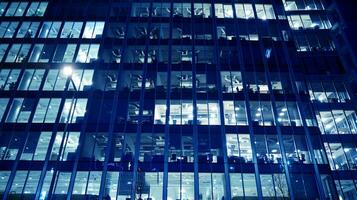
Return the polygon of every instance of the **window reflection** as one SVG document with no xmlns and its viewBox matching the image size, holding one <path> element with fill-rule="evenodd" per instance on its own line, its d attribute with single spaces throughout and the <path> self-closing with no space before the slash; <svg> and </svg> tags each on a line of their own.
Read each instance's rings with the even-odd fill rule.
<svg viewBox="0 0 357 200">
<path fill-rule="evenodd" d="M 51 22 L 47 21 L 49 22 L 45 22 L 42 24 L 42 28 L 40 29 L 39 36 L 37 37 L 42 38 L 57 38 L 57 36 L 59 32 L 62 22 Z"/>
<path fill-rule="evenodd" d="M 79 139 L 80 133 L 78 132 L 58 132 L 55 137 L 55 141 L 52 147 L 51 156 L 50 155 L 50 160 L 59 160 L 61 161 L 74 160 L 76 156 L 77 148 L 79 144 Z"/>
<path fill-rule="evenodd" d="M 193 200 L 194 198 L 194 174 L 192 173 L 187 172 L 183 173 L 179 173 L 169 172 L 168 175 L 168 199 L 180 199 Z"/>
<path fill-rule="evenodd" d="M 5 190 L 10 174 L 10 171 L 0 171 L 0 191 L 2 194 Z"/>
<path fill-rule="evenodd" d="M 265 175 L 260 175 L 260 176 L 262 187 L 263 196 L 266 198 L 281 198 L 285 199 L 289 198 L 289 194 L 286 179 L 285 174 L 269 174 Z"/>
<path fill-rule="evenodd" d="M 46 156 L 49 144 L 52 134 L 51 132 L 31 132 L 26 142 L 24 151 L 23 151 L 20 159 L 23 160 L 44 160 Z"/>
<path fill-rule="evenodd" d="M 258 197 L 256 185 L 255 176 L 254 174 L 238 173 L 230 173 L 231 190 L 232 200 L 245 199 L 254 199 Z"/>
<path fill-rule="evenodd" d="M 62 112 L 61 118 L 60 119 L 60 123 L 78 123 L 82 122 L 83 119 L 86 112 L 87 103 L 87 99 L 66 99 L 65 102 Z"/>
<path fill-rule="evenodd" d="M 76 60 L 76 62 L 83 63 L 90 63 L 96 61 L 98 57 L 98 54 L 100 45 L 98 44 L 81 44 L 79 48 Z"/>
<path fill-rule="evenodd" d="M 94 39 L 97 38 L 101 38 L 103 33 L 105 22 L 87 22 L 85 26 L 82 38 L 86 38 L 90 39 L 90 38 Z"/>
<path fill-rule="evenodd" d="M 18 79 L 20 74 L 20 70 L 16 69 L 2 69 L 0 72 L 0 90 L 15 90 L 16 88 L 17 79 Z"/>
<path fill-rule="evenodd" d="M 43 79 L 44 78 L 45 70 L 41 69 L 26 69 L 23 74 L 21 78 L 21 80 L 19 84 L 19 90 L 39 90 Z"/>
<path fill-rule="evenodd" d="M 1 22 L 0 25 L 0 38 L 12 38 L 16 30 L 19 23 L 20 22 Z"/>
<path fill-rule="evenodd" d="M 5 60 L 5 62 L 14 62 L 21 63 L 26 61 L 27 60 L 31 45 L 29 44 L 13 44 L 10 49 Z"/>
<path fill-rule="evenodd" d="M 202 199 L 206 199 L 219 200 L 224 199 L 224 192 L 225 190 L 224 185 L 225 180 L 224 179 L 224 174 L 222 173 L 199 173 L 199 192 L 200 198 L 202 195 Z"/>
<path fill-rule="evenodd" d="M 39 178 L 40 178 L 41 171 L 17 171 L 11 188 L 10 191 L 9 198 L 17 199 L 18 198 L 26 198 L 30 199 L 35 197 L 35 194 Z"/>
<path fill-rule="evenodd" d="M 15 98 L 12 103 L 7 117 L 6 122 L 13 122 L 22 123 L 26 123 L 28 122 L 32 111 L 35 106 L 35 99 L 31 99 Z"/>
<path fill-rule="evenodd" d="M 83 23 L 84 22 L 65 22 L 62 29 L 61 36 L 59 37 L 64 38 L 79 38 L 82 29 Z"/>
<path fill-rule="evenodd" d="M 82 195 L 87 195 L 92 197 L 93 198 L 98 197 L 99 193 L 101 180 L 102 172 L 93 171 L 89 172 L 82 171 L 78 171 L 76 177 L 74 184 L 74 186 L 72 196 L 74 198 L 79 198 L 81 194 Z"/>
</svg>

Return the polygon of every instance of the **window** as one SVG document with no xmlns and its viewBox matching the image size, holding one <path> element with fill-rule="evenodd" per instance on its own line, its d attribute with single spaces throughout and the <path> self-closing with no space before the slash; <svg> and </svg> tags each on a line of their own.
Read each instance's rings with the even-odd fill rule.
<svg viewBox="0 0 357 200">
<path fill-rule="evenodd" d="M 310 15 L 300 15 L 302 22 L 302 23 L 305 29 L 306 28 L 313 28 L 313 23 L 310 17 Z"/>
<path fill-rule="evenodd" d="M 56 119 L 60 104 L 61 100 L 62 99 L 56 98 L 51 98 L 53 99 L 47 98 L 44 98 L 40 99 L 37 105 L 33 120 L 33 123 L 54 123 Z"/>
<path fill-rule="evenodd" d="M 7 105 L 9 101 L 9 99 L 7 98 L 0 98 L 0 122 L 5 112 Z"/>
<path fill-rule="evenodd" d="M 278 115 L 278 119 L 277 119 L 280 124 L 284 126 L 302 126 L 302 123 L 297 105 L 295 102 L 276 102 L 277 111 Z"/>
<path fill-rule="evenodd" d="M 224 101 L 223 103 L 224 109 L 225 125 L 248 125 L 247 118 L 246 108 L 245 103 L 244 101 Z"/>
<path fill-rule="evenodd" d="M 59 172 L 55 182 L 54 191 L 54 198 L 59 198 L 61 195 L 62 197 L 67 194 L 70 180 L 71 180 L 71 172 Z"/>
<path fill-rule="evenodd" d="M 13 101 L 8 114 L 6 121 L 7 122 L 27 123 L 29 120 L 29 118 L 33 109 L 35 105 L 35 100 L 33 99 L 27 99 L 19 98 L 15 98 Z"/>
<path fill-rule="evenodd" d="M 88 63 L 92 62 L 96 60 L 98 56 L 98 53 L 100 45 L 98 44 L 81 44 L 79 48 L 78 53 L 76 60 L 76 62 L 83 63 Z"/>
<path fill-rule="evenodd" d="M 275 15 L 274 10 L 272 5 L 266 4 L 257 4 L 255 5 L 257 16 L 258 18 L 263 20 L 270 19 L 275 19 Z"/>
<path fill-rule="evenodd" d="M 201 17 L 206 18 L 211 17 L 211 4 L 205 3 L 194 3 L 194 16 L 197 17 Z"/>
<path fill-rule="evenodd" d="M 139 172 L 138 175 L 140 178 L 137 179 L 137 188 L 136 193 L 137 199 L 163 199 L 162 194 L 163 188 L 162 184 L 163 180 L 163 173 L 161 172 Z M 147 187 L 148 191 L 143 188 Z M 121 194 L 120 197 L 122 196 Z"/>
<path fill-rule="evenodd" d="M 24 132 L 3 132 L 0 134 L 2 139 L 1 141 L 0 139 L 0 160 L 15 160 L 18 154 L 19 152 L 20 154 L 22 150 L 26 139 L 27 134 Z"/>
<path fill-rule="evenodd" d="M 57 38 L 62 22 L 48 22 L 48 21 L 43 23 L 38 37 L 41 38 Z"/>
<path fill-rule="evenodd" d="M 225 183 L 224 174 L 222 173 L 199 173 L 199 192 L 200 198 L 202 195 L 202 199 L 225 199 Z"/>
<path fill-rule="evenodd" d="M 230 199 L 239 199 L 243 198 L 243 199 L 247 198 L 247 199 L 251 198 L 253 199 L 258 198 L 257 190 L 256 185 L 255 176 L 254 174 L 242 173 L 230 173 L 231 191 L 232 198 Z"/>
<path fill-rule="evenodd" d="M 33 48 L 28 62 L 34 62 L 47 63 L 51 61 L 52 59 L 53 54 L 55 50 L 55 45 L 53 44 L 35 44 Z"/>
<path fill-rule="evenodd" d="M 84 32 L 82 38 L 93 38 L 91 39 L 97 38 L 101 38 L 103 33 L 105 23 L 103 22 L 87 22 L 85 26 Z"/>
<path fill-rule="evenodd" d="M 23 22 L 20 27 L 17 33 L 17 38 L 34 38 L 36 35 L 39 28 L 40 24 L 39 22 Z"/>
<path fill-rule="evenodd" d="M 57 132 L 56 136 L 55 137 L 55 141 L 52 147 L 50 158 L 50 160 L 57 160 L 61 161 L 74 160 L 76 156 L 77 148 L 79 144 L 79 140 L 80 134 L 79 132 Z"/>
<path fill-rule="evenodd" d="M 0 192 L 2 193 L 4 192 L 11 172 L 9 171 L 0 171 L 0 178 L 1 176 L 0 183 Z"/>
<path fill-rule="evenodd" d="M 0 16 L 4 16 L 3 15 L 8 4 L 8 2 L 0 2 Z"/>
<path fill-rule="evenodd" d="M 87 99 L 66 99 L 62 113 L 60 121 L 60 123 L 80 123 L 83 119 L 86 112 L 87 103 Z"/>
<path fill-rule="evenodd" d="M 27 59 L 31 45 L 29 44 L 13 44 L 10 49 L 5 60 L 5 62 L 16 62 L 18 63 L 25 62 Z"/>
<path fill-rule="evenodd" d="M 84 171 L 78 171 L 76 177 L 73 190 L 73 195 L 88 195 L 98 196 L 99 194 L 101 180 L 102 172 L 100 171 L 90 171 L 92 172 Z"/>
<path fill-rule="evenodd" d="M 319 127 L 322 133 L 329 134 L 356 134 L 357 132 L 356 122 L 357 118 L 355 111 L 349 110 L 334 110 L 330 111 L 321 111 L 317 113 L 316 117 L 318 120 Z"/>
<path fill-rule="evenodd" d="M 0 44 L 0 60 L 1 62 L 3 58 L 9 45 L 7 44 Z"/>
<path fill-rule="evenodd" d="M 170 111 L 169 124 L 179 124 L 177 125 L 186 124 L 192 124 L 193 122 L 193 108 L 192 101 L 181 101 L 172 100 L 171 103 Z M 165 124 L 166 108 L 165 102 L 167 102 L 163 100 L 161 101 L 157 101 L 155 107 L 155 115 L 154 117 L 155 123 L 160 124 Z"/>
<path fill-rule="evenodd" d="M 252 4 L 235 4 L 235 7 L 237 18 L 246 19 L 248 19 L 255 18 L 255 17 Z"/>
<path fill-rule="evenodd" d="M 45 70 L 43 69 L 26 69 L 23 74 L 21 80 L 19 84 L 18 90 L 39 90 L 40 88 L 41 83 L 44 77 Z"/>
<path fill-rule="evenodd" d="M 140 102 L 136 101 L 130 101 L 128 105 L 128 118 L 127 120 L 131 123 L 139 123 L 139 121 L 141 116 L 141 121 L 140 123 L 147 123 L 147 122 L 151 123 L 153 119 L 153 105 L 150 104 L 152 103 L 144 102 L 144 105 L 140 105 Z M 142 110 L 142 112 L 140 111 Z M 141 108 L 142 106 L 142 109 Z"/>
<path fill-rule="evenodd" d="M 229 72 L 229 71 L 227 72 L 223 71 L 222 73 L 221 71 L 222 88 L 222 92 L 231 93 L 237 93 L 243 91 L 243 84 L 242 79 L 241 72 L 233 72 L 235 71 Z"/>
<path fill-rule="evenodd" d="M 58 44 L 56 48 L 53 59 L 53 62 L 58 63 L 69 63 L 73 62 L 73 61 L 77 46 L 77 44 Z"/>
<path fill-rule="evenodd" d="M 218 103 L 210 101 L 209 102 L 197 101 L 197 124 L 200 125 L 220 125 L 220 111 Z"/>
<path fill-rule="evenodd" d="M 288 164 L 310 164 L 311 162 L 311 157 L 306 144 L 305 137 L 300 135 L 283 135 L 283 144 L 285 151 Z"/>
<path fill-rule="evenodd" d="M 309 87 L 309 91 L 310 97 L 312 101 L 318 101 L 322 103 L 343 103 L 350 99 L 348 92 L 346 89 L 345 83 L 341 81 L 337 80 L 333 81 L 314 82 L 310 82 Z"/>
<path fill-rule="evenodd" d="M 132 5 L 132 9 L 131 16 L 134 17 L 149 17 L 150 13 L 150 4 L 148 3 L 133 3 Z"/>
<path fill-rule="evenodd" d="M 329 161 L 330 167 L 333 170 L 356 170 L 357 168 L 357 163 L 356 159 L 357 157 L 357 153 L 355 144 L 351 143 L 337 143 L 339 142 L 333 143 L 326 143 L 328 142 L 324 143 L 327 155 Z"/>
<path fill-rule="evenodd" d="M 94 70 L 87 69 L 83 70 L 79 69 L 75 69 L 75 71 L 74 69 L 71 78 L 70 76 L 71 82 L 69 85 L 69 90 L 75 90 L 80 91 L 87 90 L 91 88 Z"/>
<path fill-rule="evenodd" d="M 184 17 L 186 18 L 191 17 L 192 10 L 191 8 L 191 4 L 189 3 L 174 3 L 173 6 L 174 10 L 173 11 L 173 16 L 176 17 Z"/>
<path fill-rule="evenodd" d="M 255 135 L 255 142 L 257 158 L 257 162 L 262 164 L 273 163 L 282 163 L 282 161 L 278 139 L 276 135 Z"/>
<path fill-rule="evenodd" d="M 229 158 L 229 163 L 243 163 L 252 162 L 252 151 L 251 142 L 249 134 L 226 134 L 226 140 L 227 154 Z"/>
<path fill-rule="evenodd" d="M 289 198 L 289 193 L 286 180 L 285 174 L 262 174 L 260 176 L 262 187 L 263 196 L 267 198 L 272 198 L 276 197 L 281 198 Z"/>
<path fill-rule="evenodd" d="M 19 17 L 23 16 L 23 15 L 28 4 L 28 2 L 12 2 L 7 10 L 6 14 L 4 15 L 7 16 L 12 16 Z"/>
<path fill-rule="evenodd" d="M 106 150 L 108 144 L 108 137 L 106 133 L 86 133 L 84 144 L 83 142 L 84 147 L 81 153 L 80 159 L 84 161 L 103 161 L 105 160 L 105 156 Z"/>
<path fill-rule="evenodd" d="M 338 191 L 339 198 L 343 199 L 343 197 L 353 197 L 357 196 L 357 193 L 355 185 L 355 180 L 336 180 L 333 182 L 335 182 L 337 189 L 337 193 Z"/>
<path fill-rule="evenodd" d="M 52 134 L 52 132 L 31 132 L 26 142 L 24 151 L 22 152 L 20 160 L 38 160 L 42 161 L 45 160 Z"/>
<path fill-rule="evenodd" d="M 83 22 L 65 22 L 61 33 L 61 38 L 79 38 L 83 26 Z"/>
<path fill-rule="evenodd" d="M 215 14 L 217 18 L 233 18 L 233 12 L 232 5 L 228 4 L 215 4 Z"/>
<path fill-rule="evenodd" d="M 152 10 L 152 17 L 170 17 L 170 10 L 171 8 L 170 3 L 153 3 L 152 8 L 153 12 Z"/>
<path fill-rule="evenodd" d="M 66 86 L 67 78 L 69 78 L 65 76 L 62 71 L 58 70 L 49 70 L 48 74 L 47 75 L 43 89 L 43 90 L 48 91 L 53 91 L 51 90 L 60 91 L 64 91 Z"/>
<path fill-rule="evenodd" d="M 178 173 L 170 172 L 168 174 L 168 189 L 167 187 L 168 193 L 168 199 L 190 199 L 190 200 L 194 199 L 194 175 L 195 174 L 186 172 L 182 173 Z"/>
<path fill-rule="evenodd" d="M 31 197 L 35 197 L 35 194 L 37 186 L 41 173 L 41 171 L 16 171 L 16 174 L 14 178 L 13 183 L 10 190 L 9 198 L 11 199 L 16 198 L 22 194 L 23 193 L 27 195 L 25 196 L 29 198 Z"/>
<path fill-rule="evenodd" d="M 271 104 L 271 102 L 258 102 L 252 101 L 250 104 L 250 110 L 253 122 L 253 125 L 267 126 L 271 126 L 275 125 L 272 107 Z"/>
<path fill-rule="evenodd" d="M 0 27 L 0 38 L 12 38 L 18 26 L 19 22 L 1 22 Z"/>
<path fill-rule="evenodd" d="M 170 114 L 169 123 L 172 124 L 192 124 L 193 122 L 193 108 L 192 101 L 181 101 L 183 102 L 175 101 L 171 101 L 170 106 Z"/>
<path fill-rule="evenodd" d="M 26 16 L 44 16 L 45 13 L 48 5 L 48 2 L 32 2 L 26 14 Z"/>
<path fill-rule="evenodd" d="M 15 90 L 17 85 L 16 85 L 20 74 L 20 70 L 18 69 L 14 69 L 12 70 L 8 69 L 4 69 L 0 71 L 0 90 Z"/>
</svg>

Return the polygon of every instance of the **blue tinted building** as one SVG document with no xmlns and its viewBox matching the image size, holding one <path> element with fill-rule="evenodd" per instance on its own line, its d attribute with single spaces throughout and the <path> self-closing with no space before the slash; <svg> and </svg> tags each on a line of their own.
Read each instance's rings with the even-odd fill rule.
<svg viewBox="0 0 357 200">
<path fill-rule="evenodd" d="M 17 1 L 5 0 L 0 2 L 0 189 L 2 199 L 77 200 L 126 200 L 130 199 L 157 200 L 324 199 L 357 200 L 356 182 L 357 172 L 356 60 L 343 29 L 345 25 L 335 3 L 330 0 L 199 0 L 192 1 L 148 0 L 79 0 Z"/>
</svg>

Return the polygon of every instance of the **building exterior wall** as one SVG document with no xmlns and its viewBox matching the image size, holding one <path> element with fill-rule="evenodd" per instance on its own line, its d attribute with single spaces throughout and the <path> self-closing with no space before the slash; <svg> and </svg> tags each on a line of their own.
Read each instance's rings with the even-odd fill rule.
<svg viewBox="0 0 357 200">
<path fill-rule="evenodd" d="M 357 155 L 357 117 L 353 84 L 356 80 L 354 58 L 340 27 L 341 21 L 334 2 L 319 0 L 261 0 L 133 1 L 112 0 L 12 1 L 0 1 L 0 192 L 3 199 L 114 199 L 118 200 L 137 199 L 153 200 L 292 199 L 357 199 L 356 183 Z"/>
</svg>

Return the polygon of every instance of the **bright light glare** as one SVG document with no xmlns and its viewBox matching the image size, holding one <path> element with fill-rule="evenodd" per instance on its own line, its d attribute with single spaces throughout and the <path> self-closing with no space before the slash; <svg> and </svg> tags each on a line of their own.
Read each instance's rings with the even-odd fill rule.
<svg viewBox="0 0 357 200">
<path fill-rule="evenodd" d="M 62 70 L 63 75 L 64 75 L 68 77 L 72 75 L 73 74 L 73 70 L 72 66 L 65 66 Z"/>
</svg>

